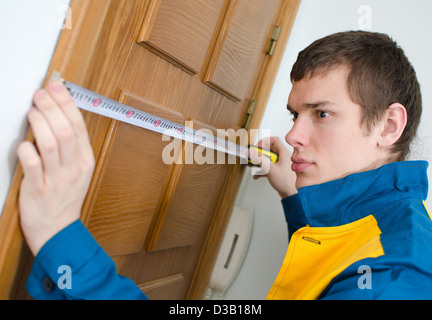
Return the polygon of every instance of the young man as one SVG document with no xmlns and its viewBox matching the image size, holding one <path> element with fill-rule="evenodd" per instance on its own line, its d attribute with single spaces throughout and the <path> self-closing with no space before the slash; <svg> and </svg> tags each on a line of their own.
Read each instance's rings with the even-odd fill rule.
<svg viewBox="0 0 432 320">
<path fill-rule="evenodd" d="M 351 299 L 432 298 L 432 222 L 424 203 L 427 193 L 426 162 L 397 162 L 405 159 L 419 123 L 421 111 L 421 96 L 414 70 L 399 47 L 385 35 L 362 32 L 348 32 L 333 35 L 317 41 L 301 53 L 292 71 L 293 86 L 287 108 L 294 116 L 294 126 L 285 139 L 294 149 L 292 156 L 276 138 L 271 139 L 271 148 L 280 154 L 280 162 L 271 166 L 267 178 L 282 197 L 290 234 L 288 253 L 273 287 L 268 294 L 268 299 Z M 146 298 L 130 280 L 117 275 L 114 264 L 94 240 L 79 220 L 81 207 L 93 172 L 94 160 L 83 120 L 64 87 L 59 82 L 52 82 L 47 89 L 36 92 L 29 118 L 38 148 L 27 142 L 22 144 L 18 152 L 24 173 L 20 195 L 21 225 L 30 249 L 36 257 L 27 285 L 28 292 L 35 298 L 85 298 L 104 299 L 123 298 Z M 73 274 L 73 287 L 65 291 L 57 285 L 58 268 L 63 265 L 69 266 Z"/>
<path fill-rule="evenodd" d="M 361 32 L 346 32 L 332 35 L 317 41 L 300 53 L 291 73 L 293 85 L 287 108 L 293 114 L 294 124 L 285 139 L 294 149 L 291 168 L 295 172 L 297 193 L 286 179 L 287 155 L 278 139 L 272 139 L 273 150 L 282 154 L 281 162 L 270 167 L 269 180 L 281 195 L 289 230 L 290 240 L 288 251 L 279 274 L 268 295 L 269 299 L 432 299 L 432 218 L 425 205 L 428 189 L 427 162 L 404 162 L 418 127 L 422 110 L 420 88 L 413 68 L 400 48 L 386 35 Z"/>
</svg>

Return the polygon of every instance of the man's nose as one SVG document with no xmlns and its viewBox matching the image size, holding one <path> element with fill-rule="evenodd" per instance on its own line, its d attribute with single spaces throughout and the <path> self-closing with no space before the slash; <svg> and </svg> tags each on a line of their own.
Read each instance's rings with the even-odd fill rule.
<svg viewBox="0 0 432 320">
<path fill-rule="evenodd" d="M 287 134 L 285 138 L 286 142 L 294 148 L 298 148 L 305 147 L 309 144 L 310 140 L 310 124 L 306 121 L 308 120 L 300 117 L 300 116 L 295 120 L 294 124 L 292 128 Z"/>
</svg>

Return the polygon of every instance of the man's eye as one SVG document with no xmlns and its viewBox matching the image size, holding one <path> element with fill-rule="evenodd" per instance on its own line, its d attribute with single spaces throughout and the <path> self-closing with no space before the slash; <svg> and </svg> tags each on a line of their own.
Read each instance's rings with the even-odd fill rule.
<svg viewBox="0 0 432 320">
<path fill-rule="evenodd" d="M 291 116 L 293 117 L 293 121 L 294 121 L 298 118 L 299 114 L 296 112 L 291 112 Z"/>
<path fill-rule="evenodd" d="M 329 113 L 323 111 L 319 111 L 319 113 L 318 113 L 320 118 L 325 118 L 329 116 Z"/>
</svg>

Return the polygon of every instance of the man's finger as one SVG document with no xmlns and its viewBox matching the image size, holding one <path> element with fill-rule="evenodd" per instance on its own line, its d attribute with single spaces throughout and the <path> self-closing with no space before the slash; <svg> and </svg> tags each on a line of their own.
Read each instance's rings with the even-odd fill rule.
<svg viewBox="0 0 432 320">
<path fill-rule="evenodd" d="M 61 110 L 72 126 L 80 137 L 88 135 L 83 117 L 81 113 L 75 104 L 69 92 L 62 82 L 54 81 L 49 83 L 47 89 L 50 95 L 56 103 L 60 106 Z"/>
<path fill-rule="evenodd" d="M 67 166 L 73 163 L 70 155 L 75 153 L 76 145 L 76 139 L 74 130 L 70 122 L 65 115 L 58 104 L 46 90 L 39 90 L 35 95 L 34 102 L 38 110 L 39 110 L 46 120 L 47 125 L 50 129 L 57 142 L 60 159 L 59 160 L 61 165 Z"/>
<path fill-rule="evenodd" d="M 36 189 L 40 189 L 44 184 L 44 177 L 42 163 L 41 159 L 34 146 L 31 142 L 26 141 L 20 144 L 17 151 L 19 161 L 23 170 L 24 175 L 24 179 L 26 179 L 29 185 Z"/>
<path fill-rule="evenodd" d="M 59 81 L 53 81 L 48 85 L 47 89 L 50 95 L 60 108 L 68 122 L 69 122 L 75 134 L 75 142 L 77 145 L 78 151 L 83 154 L 88 154 L 93 152 L 91 147 L 85 122 L 81 113 L 75 104 L 67 88 Z M 63 161 L 67 162 L 67 163 L 76 161 L 76 157 L 73 157 L 71 152 L 65 152 Z M 63 138 L 68 138 L 67 135 Z M 70 134 L 71 132 L 66 133 Z"/>
<path fill-rule="evenodd" d="M 28 114 L 28 119 L 33 131 L 33 133 L 42 163 L 43 169 L 48 175 L 50 175 L 56 172 L 60 166 L 60 158 L 58 146 L 58 142 L 51 129 L 46 119 L 41 112 L 36 109 L 37 108 L 32 108 Z"/>
</svg>

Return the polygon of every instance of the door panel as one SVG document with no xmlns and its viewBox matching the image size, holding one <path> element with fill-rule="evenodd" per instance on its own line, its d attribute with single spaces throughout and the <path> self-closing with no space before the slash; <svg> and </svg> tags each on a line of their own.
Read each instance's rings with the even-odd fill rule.
<svg viewBox="0 0 432 320">
<path fill-rule="evenodd" d="M 152 220 L 153 215 L 159 206 L 159 198 L 166 188 L 165 184 L 171 174 L 172 166 L 165 165 L 161 160 L 161 155 L 166 143 L 162 142 L 159 134 L 113 120 L 115 133 L 110 133 L 109 147 L 104 147 L 105 162 L 99 167 L 104 171 L 97 194 L 94 207 L 88 210 L 85 215 L 85 223 L 94 236 L 110 255 L 116 255 L 134 253 L 142 250 L 146 236 Z M 171 111 L 134 96 L 122 91 L 119 100 L 135 108 L 179 123 L 183 122 L 183 117 L 180 113 Z"/>
<path fill-rule="evenodd" d="M 231 22 L 228 28 L 225 29 L 225 34 L 222 33 L 218 39 L 221 52 L 214 51 L 210 64 L 205 76 L 204 81 L 218 90 L 238 101 L 244 100 L 250 85 L 253 84 L 257 75 L 253 75 L 258 70 L 256 67 L 263 58 L 265 51 L 265 47 L 268 42 L 268 37 L 273 23 L 281 5 L 282 0 L 276 1 L 248 0 L 247 1 L 233 1 L 232 5 L 236 7 L 230 11 L 231 17 L 227 17 Z"/>
<path fill-rule="evenodd" d="M 184 279 L 181 274 L 177 274 L 160 279 L 150 281 L 139 286 L 142 291 L 147 293 L 148 297 L 153 300 L 175 300 L 177 296 L 179 291 L 183 285 Z"/>
<path fill-rule="evenodd" d="M 172 175 L 171 180 L 161 206 L 148 248 L 148 251 L 153 251 L 189 245 L 193 245 L 196 241 L 198 237 L 198 230 L 208 228 L 209 219 L 214 211 L 217 198 L 213 196 L 214 190 L 221 190 L 228 167 L 223 154 L 188 143 L 184 143 L 183 156 L 181 163 L 177 165 Z M 193 121 L 195 130 L 207 130 L 207 133 L 211 133 L 216 134 L 216 129 L 199 123 L 198 121 Z M 217 162 L 218 159 L 223 159 L 224 165 Z M 196 164 L 186 164 L 195 159 Z"/>
<path fill-rule="evenodd" d="M 217 197 L 212 196 L 212 192 L 221 188 L 227 170 L 226 166 L 218 165 L 183 165 L 180 176 L 175 178 L 179 180 L 178 181 L 170 199 L 165 197 L 163 205 L 166 207 L 166 211 L 162 226 L 159 234 L 155 233 L 151 240 L 153 245 L 149 245 L 148 251 L 168 249 L 182 246 L 193 245 L 198 239 L 197 230 L 208 227 L 209 219 L 214 210 Z M 162 210 L 159 214 L 163 214 Z"/>
<path fill-rule="evenodd" d="M 187 71 L 193 73 L 198 73 L 201 69 L 217 22 L 224 4 L 224 0 L 214 0 L 210 1 L 202 0 L 152 0 L 138 38 L 139 43 L 153 50 L 157 54 L 164 56 L 169 60 L 183 68 Z"/>
</svg>

